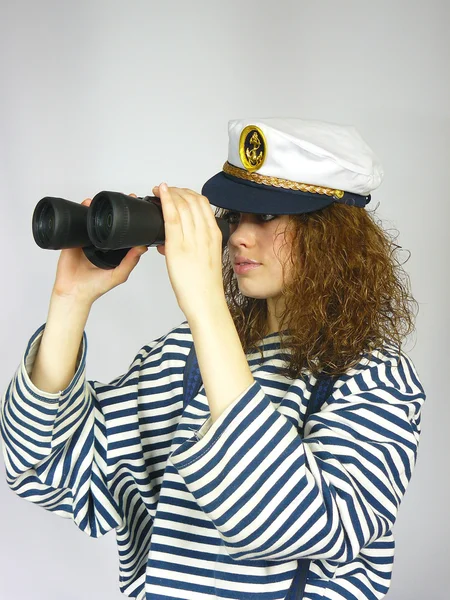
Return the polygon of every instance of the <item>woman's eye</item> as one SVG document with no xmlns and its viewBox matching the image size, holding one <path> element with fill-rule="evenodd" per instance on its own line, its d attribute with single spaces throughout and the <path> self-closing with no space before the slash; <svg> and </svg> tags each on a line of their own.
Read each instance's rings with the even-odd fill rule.
<svg viewBox="0 0 450 600">
<path fill-rule="evenodd" d="M 223 215 L 223 218 L 230 224 L 234 224 L 238 221 L 236 219 L 240 218 L 239 217 L 239 213 L 230 211 Z"/>
<path fill-rule="evenodd" d="M 226 213 L 225 213 L 222 218 L 223 218 L 230 224 L 235 224 L 239 218 L 240 217 L 240 213 L 235 211 L 230 211 Z M 257 214 L 256 216 L 259 220 L 263 222 L 267 222 L 276 218 L 276 215 L 264 214 Z"/>
</svg>

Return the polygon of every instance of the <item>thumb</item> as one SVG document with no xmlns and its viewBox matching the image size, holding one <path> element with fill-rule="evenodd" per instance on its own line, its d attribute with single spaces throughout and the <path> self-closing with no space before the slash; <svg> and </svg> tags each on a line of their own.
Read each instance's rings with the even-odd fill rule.
<svg viewBox="0 0 450 600">
<path fill-rule="evenodd" d="M 144 246 L 137 246 L 139 247 L 135 247 L 130 250 L 127 255 L 132 253 L 133 258 L 139 258 L 144 254 L 148 251 L 148 247 Z"/>
<path fill-rule="evenodd" d="M 148 248 L 144 246 L 138 246 L 130 249 L 124 257 L 120 263 L 114 270 L 114 279 L 119 281 L 121 283 L 127 280 L 131 272 L 137 265 L 143 253 L 144 255 L 148 250 Z"/>
</svg>

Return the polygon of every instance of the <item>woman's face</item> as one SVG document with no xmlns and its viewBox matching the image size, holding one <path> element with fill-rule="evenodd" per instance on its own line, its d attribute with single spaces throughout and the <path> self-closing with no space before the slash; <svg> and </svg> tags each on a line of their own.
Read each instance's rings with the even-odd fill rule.
<svg viewBox="0 0 450 600">
<path fill-rule="evenodd" d="M 258 267 L 241 274 L 235 274 L 240 291 L 243 295 L 254 298 L 267 299 L 270 307 L 279 298 L 283 283 L 283 277 L 282 264 L 291 252 L 290 247 L 292 238 L 286 230 L 289 222 L 289 215 L 252 214 L 229 211 L 226 216 L 230 226 L 230 237 L 228 241 L 228 247 L 230 259 L 233 266 L 237 256 L 242 256 L 262 264 Z M 290 260 L 286 264 L 287 276 L 290 272 Z M 285 230 L 287 243 L 285 243 Z"/>
</svg>

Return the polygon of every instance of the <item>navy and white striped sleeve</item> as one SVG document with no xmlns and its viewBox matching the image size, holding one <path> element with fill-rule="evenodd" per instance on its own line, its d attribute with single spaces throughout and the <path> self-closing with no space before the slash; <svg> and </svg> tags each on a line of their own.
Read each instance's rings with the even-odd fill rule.
<svg viewBox="0 0 450 600">
<path fill-rule="evenodd" d="M 299 436 L 296 424 L 273 405 L 257 380 L 250 385 L 212 425 L 209 418 L 196 437 L 186 441 L 170 455 L 169 460 L 176 468 L 200 506 L 219 532 L 226 551 L 234 560 L 245 559 L 283 561 L 302 558 L 321 559 L 345 563 L 353 560 L 363 548 L 391 531 L 415 464 L 419 442 L 421 410 L 425 395 L 411 359 L 402 352 L 402 360 L 375 354 L 365 367 L 336 385 L 332 395 L 320 412 L 310 417 L 305 428 L 304 440 Z"/>
<path fill-rule="evenodd" d="M 85 331 L 74 377 L 66 388 L 56 393 L 48 393 L 38 389 L 31 380 L 30 376 L 43 334 L 45 323 L 31 337 L 21 363 L 2 397 L 0 417 L 1 434 L 7 484 L 19 496 L 65 518 L 71 518 L 82 531 L 92 537 L 99 537 L 122 523 L 124 515 L 121 507 L 108 488 L 107 479 L 106 455 L 108 444 L 106 434 L 105 417 L 96 390 L 105 385 L 95 381 L 86 381 L 85 373 L 86 367 L 87 339 Z M 137 378 L 134 374 L 138 371 L 144 354 L 148 354 L 161 338 L 139 351 L 126 373 L 113 380 L 107 387 L 117 401 L 136 387 Z"/>
</svg>

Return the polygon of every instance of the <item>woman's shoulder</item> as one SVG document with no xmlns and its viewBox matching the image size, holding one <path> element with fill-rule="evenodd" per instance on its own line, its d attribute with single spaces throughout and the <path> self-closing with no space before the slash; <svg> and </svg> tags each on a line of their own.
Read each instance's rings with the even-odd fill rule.
<svg viewBox="0 0 450 600">
<path fill-rule="evenodd" d="M 339 391 L 344 395 L 370 391 L 377 389 L 382 393 L 388 392 L 398 396 L 404 396 L 410 398 L 414 396 L 422 396 L 425 400 L 425 393 L 416 367 L 413 360 L 408 352 L 390 342 L 385 342 L 383 345 L 363 354 L 358 363 L 337 379 L 335 389 Z"/>
</svg>

